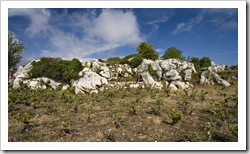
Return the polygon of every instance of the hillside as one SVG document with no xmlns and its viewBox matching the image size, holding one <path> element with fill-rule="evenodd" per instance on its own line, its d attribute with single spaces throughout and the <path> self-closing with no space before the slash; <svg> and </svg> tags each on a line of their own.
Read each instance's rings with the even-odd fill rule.
<svg viewBox="0 0 250 154">
<path fill-rule="evenodd" d="M 19 67 L 15 74 L 9 79 L 9 141 L 119 141 L 233 141 L 237 141 L 238 131 L 238 89 L 237 71 L 229 66 L 213 64 L 210 66 L 197 71 L 193 63 L 176 59 L 156 60 L 155 61 L 144 59 L 138 60 L 135 56 L 126 59 L 125 63 L 119 62 L 95 60 L 84 62 L 74 59 L 70 61 L 56 58 L 43 58 L 31 61 L 24 66 Z"/>
</svg>

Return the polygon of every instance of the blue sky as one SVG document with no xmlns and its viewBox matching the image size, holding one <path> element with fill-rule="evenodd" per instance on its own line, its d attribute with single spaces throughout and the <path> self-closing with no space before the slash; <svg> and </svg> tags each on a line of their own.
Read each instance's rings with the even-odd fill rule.
<svg viewBox="0 0 250 154">
<path fill-rule="evenodd" d="M 141 42 L 145 41 L 154 45 L 154 49 L 162 56 L 168 48 L 173 46 L 183 51 L 184 56 L 196 57 L 201 58 L 208 55 L 215 63 L 222 64 L 233 65 L 238 64 L 238 9 L 170 9 L 166 8 L 162 9 L 152 9 L 148 8 L 142 9 L 64 9 L 9 9 L 8 16 L 8 30 L 14 32 L 16 38 L 26 46 L 27 50 L 22 54 L 23 58 L 20 64 L 24 64 L 29 61 L 35 58 L 46 57 L 58 57 L 70 59 L 77 58 L 82 60 L 97 59 L 104 59 L 116 56 L 122 57 L 131 54 L 139 53 L 135 49 Z"/>
</svg>

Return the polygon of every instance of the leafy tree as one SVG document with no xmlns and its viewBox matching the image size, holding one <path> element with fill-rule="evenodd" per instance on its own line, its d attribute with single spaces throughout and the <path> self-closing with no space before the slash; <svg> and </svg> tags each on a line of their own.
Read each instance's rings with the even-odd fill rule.
<svg viewBox="0 0 250 154">
<path fill-rule="evenodd" d="M 211 59 L 208 57 L 203 57 L 200 61 L 200 67 L 202 68 L 211 66 Z"/>
<path fill-rule="evenodd" d="M 148 59 L 155 60 L 159 59 L 159 55 L 153 48 L 153 44 L 149 44 L 145 42 L 142 42 L 137 48 L 137 50 L 142 57 L 143 58 Z"/>
<path fill-rule="evenodd" d="M 22 43 L 14 38 L 14 34 L 12 32 L 8 32 L 8 69 L 9 71 L 13 70 L 16 66 L 17 63 L 19 63 L 22 57 L 21 58 L 21 53 L 25 51 L 26 49 Z"/>
<path fill-rule="evenodd" d="M 165 54 L 161 57 L 163 60 L 171 58 L 176 58 L 181 60 L 185 60 L 185 58 L 186 57 L 182 56 L 182 51 L 178 49 L 175 47 L 172 47 L 168 48 L 165 52 Z"/>
</svg>

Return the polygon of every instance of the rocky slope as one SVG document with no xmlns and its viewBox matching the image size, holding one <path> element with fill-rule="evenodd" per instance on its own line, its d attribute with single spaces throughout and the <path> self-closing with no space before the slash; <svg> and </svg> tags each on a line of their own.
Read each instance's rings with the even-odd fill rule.
<svg viewBox="0 0 250 154">
<path fill-rule="evenodd" d="M 10 84 L 13 88 L 17 88 L 21 85 L 26 85 L 32 89 L 41 88 L 45 89 L 48 87 L 55 89 L 62 88 L 60 89 L 65 90 L 72 86 L 75 88 L 75 93 L 81 92 L 84 93 L 91 93 L 93 92 L 98 93 L 98 90 L 104 90 L 108 88 L 119 88 L 123 87 L 128 88 L 141 88 L 148 87 L 161 89 L 165 85 L 171 87 L 172 90 L 184 89 L 189 88 L 194 86 L 188 82 L 192 79 L 192 73 L 196 73 L 195 69 L 194 64 L 187 61 L 181 61 L 177 59 L 158 60 L 154 61 L 144 59 L 142 63 L 136 68 L 131 68 L 128 64 L 121 65 L 123 64 L 108 65 L 105 63 L 100 62 L 96 60 L 92 60 L 87 62 L 82 62 L 83 70 L 79 72 L 77 80 L 72 80 L 70 85 L 60 83 L 48 78 L 44 77 L 35 78 L 31 78 L 29 72 L 32 68 L 32 62 L 39 61 L 39 59 L 31 61 L 24 66 L 20 66 L 16 72 L 10 80 L 9 79 Z M 222 79 L 216 72 L 224 71 L 226 67 L 225 65 L 217 65 L 213 63 L 213 65 L 207 68 L 201 73 L 200 82 L 202 84 L 213 84 L 217 83 L 226 86 L 231 86 L 228 82 Z M 136 77 L 139 80 L 129 80 Z M 125 80 L 123 83 L 121 79 Z"/>
</svg>

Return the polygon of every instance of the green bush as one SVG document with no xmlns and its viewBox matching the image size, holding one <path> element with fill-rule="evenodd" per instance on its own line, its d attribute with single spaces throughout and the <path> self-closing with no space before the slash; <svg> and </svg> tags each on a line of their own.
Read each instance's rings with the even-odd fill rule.
<svg viewBox="0 0 250 154">
<path fill-rule="evenodd" d="M 202 68 L 211 66 L 211 59 L 208 57 L 203 57 L 200 61 L 200 67 Z"/>
<path fill-rule="evenodd" d="M 119 57 L 111 57 L 107 59 L 106 62 L 108 64 L 112 64 L 110 65 L 116 64 L 120 64 L 122 59 Z"/>
<path fill-rule="evenodd" d="M 132 68 L 136 68 L 137 67 L 141 64 L 143 60 L 141 56 L 142 55 L 138 55 L 134 56 L 134 57 L 129 63 L 129 64 Z"/>
<path fill-rule="evenodd" d="M 182 56 L 182 51 L 178 49 L 175 47 L 170 47 L 172 48 L 168 48 L 165 52 L 165 54 L 161 57 L 163 60 L 171 58 L 176 58 L 181 60 L 185 60 L 185 58 L 186 57 Z"/>
<path fill-rule="evenodd" d="M 150 63 L 148 66 L 148 71 L 151 76 L 155 79 L 158 79 L 159 77 L 156 70 L 155 71 Z"/>
<path fill-rule="evenodd" d="M 29 73 L 30 74 L 32 78 L 43 77 L 51 78 L 52 79 L 56 81 L 69 84 L 72 79 L 76 79 L 78 77 L 78 73 L 83 69 L 83 67 L 81 63 L 78 59 L 72 59 L 71 61 L 59 59 L 60 58 L 43 58 L 45 57 L 41 58 L 39 62 L 33 62 L 32 64 L 33 66 Z"/>
<path fill-rule="evenodd" d="M 196 57 L 192 57 L 191 59 L 191 63 L 193 63 L 196 71 L 199 72 L 201 71 L 200 64 L 200 59 Z"/>
</svg>

